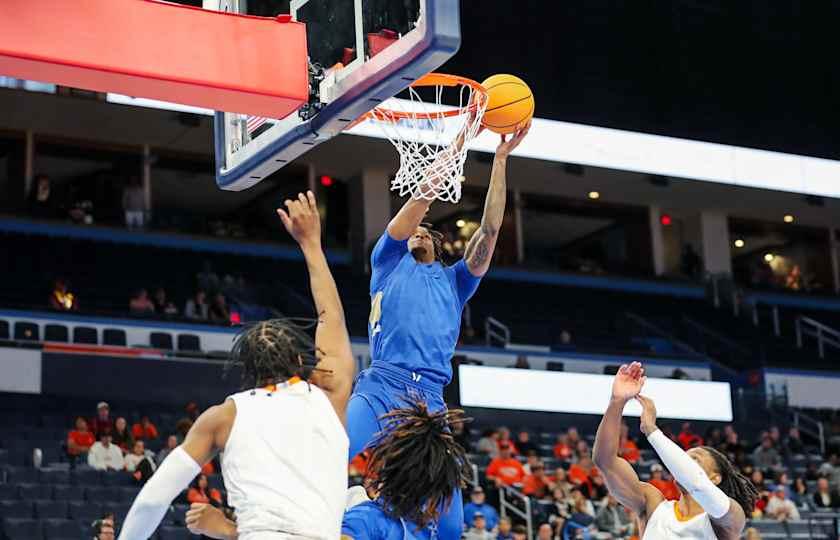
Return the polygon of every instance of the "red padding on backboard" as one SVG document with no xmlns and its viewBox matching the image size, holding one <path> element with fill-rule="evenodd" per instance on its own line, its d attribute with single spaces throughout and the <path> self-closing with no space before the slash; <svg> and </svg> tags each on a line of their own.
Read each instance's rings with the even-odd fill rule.
<svg viewBox="0 0 840 540">
<path fill-rule="evenodd" d="M 282 118 L 298 109 L 308 98 L 308 79 L 305 25 L 280 19 L 228 14 L 153 0 L 0 0 L 0 74 L 17 78 L 46 82 L 103 92 L 113 92 L 205 107 L 211 109 L 277 118 Z"/>
</svg>

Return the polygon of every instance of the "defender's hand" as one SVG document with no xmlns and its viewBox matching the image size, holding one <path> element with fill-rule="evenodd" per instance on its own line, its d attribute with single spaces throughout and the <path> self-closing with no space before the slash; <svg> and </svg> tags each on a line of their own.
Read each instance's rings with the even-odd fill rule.
<svg viewBox="0 0 840 540">
<path fill-rule="evenodd" d="M 303 247 L 309 247 L 320 246 L 321 230 L 320 217 L 314 195 L 311 191 L 307 191 L 305 195 L 301 192 L 296 200 L 285 200 L 286 210 L 277 208 L 277 212 L 290 235 Z"/>
<path fill-rule="evenodd" d="M 640 430 L 647 436 L 656 431 L 658 428 L 656 424 L 657 414 L 654 402 L 649 398 L 641 395 L 637 395 L 636 398 L 642 406 L 642 412 L 640 420 Z"/>
<path fill-rule="evenodd" d="M 640 392 L 646 380 L 644 373 L 644 369 L 640 362 L 632 362 L 629 366 L 625 364 L 621 366 L 615 376 L 612 388 L 612 398 L 625 401 L 636 397 Z"/>
<path fill-rule="evenodd" d="M 230 538 L 228 528 L 229 523 L 223 512 L 219 509 L 207 504 L 193 503 L 186 514 L 186 526 L 191 533 L 197 535 L 202 535 L 221 540 L 225 540 Z"/>
<path fill-rule="evenodd" d="M 501 135 L 501 141 L 496 150 L 496 157 L 506 158 L 522 141 L 528 133 L 531 126 L 531 120 L 521 129 L 515 132 L 510 140 L 507 140 L 506 135 Z"/>
</svg>

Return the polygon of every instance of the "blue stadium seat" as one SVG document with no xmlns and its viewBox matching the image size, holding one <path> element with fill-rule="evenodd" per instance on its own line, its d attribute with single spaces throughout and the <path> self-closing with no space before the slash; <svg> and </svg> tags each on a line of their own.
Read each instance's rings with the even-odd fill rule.
<svg viewBox="0 0 840 540">
<path fill-rule="evenodd" d="M 70 484 L 70 475 L 69 471 L 49 469 L 42 469 L 40 472 L 40 479 L 42 483 L 53 485 L 60 484 Z"/>
<path fill-rule="evenodd" d="M 0 465 L 4 465 L 4 464 L 8 463 L 8 450 L 6 449 L 0 449 Z"/>
<path fill-rule="evenodd" d="M 20 341 L 40 341 L 40 334 L 38 325 L 32 322 L 23 321 L 15 322 L 14 329 L 14 339 Z"/>
<path fill-rule="evenodd" d="M 181 526 L 185 525 L 185 519 L 186 513 L 189 509 L 189 505 L 181 504 L 176 504 L 171 507 L 174 513 L 173 521 Z"/>
<path fill-rule="evenodd" d="M 52 486 L 43 484 L 19 484 L 19 497 L 24 500 L 30 501 L 35 500 L 47 500 L 52 498 Z"/>
<path fill-rule="evenodd" d="M 3 527 L 5 538 L 16 540 L 43 540 L 43 536 L 41 524 L 38 520 L 33 519 L 3 518 Z"/>
<path fill-rule="evenodd" d="M 79 538 L 79 525 L 74 521 L 67 519 L 48 519 L 43 521 L 43 530 L 46 540 L 58 540 L 74 538 Z"/>
<path fill-rule="evenodd" d="M 38 470 L 30 467 L 8 467 L 6 470 L 6 482 L 11 483 L 37 483 L 39 480 Z"/>
<path fill-rule="evenodd" d="M 120 496 L 119 500 L 130 503 L 133 502 L 140 490 L 140 485 L 135 487 L 123 487 L 119 488 L 120 492 Z"/>
<path fill-rule="evenodd" d="M 17 485 L 2 483 L 0 483 L 0 500 L 13 500 L 19 498 L 19 490 Z"/>
<path fill-rule="evenodd" d="M 80 491 L 79 487 L 71 485 L 66 485 L 58 484 L 53 486 L 53 499 L 56 500 L 63 501 L 76 500 L 81 498 L 83 494 Z"/>
<path fill-rule="evenodd" d="M 102 506 L 103 512 L 113 512 L 118 523 L 123 522 L 131 506 L 131 502 L 126 503 L 118 502 L 105 502 Z"/>
<path fill-rule="evenodd" d="M 25 518 L 29 519 L 34 517 L 33 509 L 33 505 L 30 501 L 18 500 L 10 500 L 8 501 L 0 501 L 0 516 L 7 518 Z"/>
<path fill-rule="evenodd" d="M 85 499 L 89 501 L 101 503 L 112 502 L 118 502 L 122 500 L 122 495 L 119 487 L 111 486 L 89 486 L 85 488 Z"/>
<path fill-rule="evenodd" d="M 189 532 L 185 527 L 179 527 L 163 526 L 159 528 L 158 536 L 159 540 L 191 540 L 192 535 Z"/>
<path fill-rule="evenodd" d="M 34 502 L 36 516 L 40 519 L 66 519 L 68 516 L 68 507 L 66 501 L 38 500 Z"/>
<path fill-rule="evenodd" d="M 101 518 L 103 514 L 101 504 L 95 502 L 75 500 L 77 501 L 69 501 L 68 504 L 69 514 L 72 519 L 89 524 L 95 520 Z"/>
<path fill-rule="evenodd" d="M 103 484 L 107 486 L 136 486 L 136 481 L 131 475 L 124 471 L 106 471 L 103 476 Z"/>
<path fill-rule="evenodd" d="M 68 419 L 65 415 L 56 415 L 42 415 L 41 418 L 42 425 L 46 428 L 66 430 L 69 426 Z"/>
<path fill-rule="evenodd" d="M 88 468 L 78 468 L 71 473 L 71 483 L 80 486 L 91 486 L 102 485 L 102 474 L 100 471 Z"/>
<path fill-rule="evenodd" d="M 200 340 L 199 336 L 192 334 L 179 334 L 177 337 L 177 347 L 179 351 L 191 351 L 196 352 L 201 351 L 201 347 Z"/>
<path fill-rule="evenodd" d="M 0 340 L 8 340 L 10 337 L 10 326 L 8 321 L 4 320 L 0 320 Z"/>
</svg>

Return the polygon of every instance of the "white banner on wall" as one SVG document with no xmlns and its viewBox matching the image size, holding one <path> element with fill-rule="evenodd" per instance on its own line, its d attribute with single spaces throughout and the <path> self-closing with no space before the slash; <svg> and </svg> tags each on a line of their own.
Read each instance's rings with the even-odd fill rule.
<svg viewBox="0 0 840 540">
<path fill-rule="evenodd" d="M 461 406 L 518 410 L 601 415 L 605 411 L 610 395 L 613 376 L 604 375 L 512 369 L 469 365 L 461 365 L 459 371 Z M 733 416 L 730 385 L 729 383 L 649 378 L 642 393 L 655 400 L 659 417 L 685 420 L 732 421 Z M 640 416 L 641 406 L 632 400 L 625 409 L 625 415 Z"/>
<path fill-rule="evenodd" d="M 0 347 L 0 392 L 27 393 L 40 393 L 42 384 L 41 371 L 42 364 L 41 351 L 37 349 L 21 349 Z"/>
</svg>

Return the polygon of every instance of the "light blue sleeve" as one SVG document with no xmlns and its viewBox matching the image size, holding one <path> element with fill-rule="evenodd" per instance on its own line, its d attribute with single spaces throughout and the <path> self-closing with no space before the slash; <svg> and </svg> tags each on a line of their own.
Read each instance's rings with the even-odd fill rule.
<svg viewBox="0 0 840 540">
<path fill-rule="evenodd" d="M 381 289 L 402 258 L 408 251 L 408 240 L 399 241 L 392 239 L 386 230 L 375 245 L 371 255 L 371 268 L 372 272 L 370 286 L 371 293 Z"/>
<path fill-rule="evenodd" d="M 464 260 L 462 259 L 452 266 L 455 276 L 455 284 L 460 304 L 463 307 L 475 293 L 482 279 L 473 275 L 469 270 Z"/>
<path fill-rule="evenodd" d="M 371 521 L 375 519 L 377 515 L 365 509 L 366 505 L 358 505 L 346 511 L 343 516 L 341 533 L 355 540 L 379 540 L 375 533 L 376 527 Z"/>
</svg>

